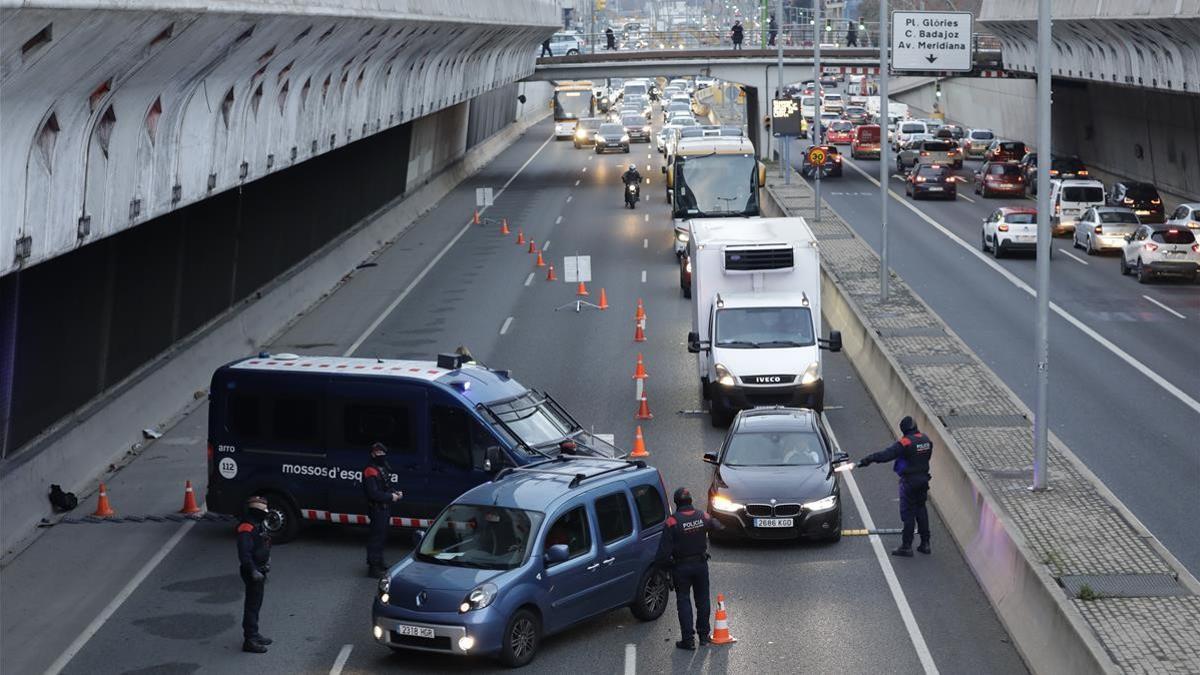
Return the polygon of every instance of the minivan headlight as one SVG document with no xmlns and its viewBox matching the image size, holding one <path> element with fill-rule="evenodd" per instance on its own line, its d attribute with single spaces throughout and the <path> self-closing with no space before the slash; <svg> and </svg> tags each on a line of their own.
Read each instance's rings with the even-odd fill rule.
<svg viewBox="0 0 1200 675">
<path fill-rule="evenodd" d="M 814 361 L 806 368 L 802 375 L 801 380 L 801 385 L 810 385 L 821 379 L 820 372 L 820 361 Z"/>
<path fill-rule="evenodd" d="M 734 386 L 736 381 L 732 373 L 724 366 L 718 363 L 714 367 L 717 377 L 717 383 L 724 386 Z"/>
<path fill-rule="evenodd" d="M 484 583 L 472 590 L 460 605 L 459 609 L 460 613 L 481 609 L 489 606 L 496 596 L 498 589 L 493 583 Z"/>
<path fill-rule="evenodd" d="M 805 510 L 812 512 L 817 512 L 826 511 L 835 508 L 837 504 L 837 495 L 830 495 L 826 497 L 815 501 L 805 503 L 802 505 Z"/>
</svg>

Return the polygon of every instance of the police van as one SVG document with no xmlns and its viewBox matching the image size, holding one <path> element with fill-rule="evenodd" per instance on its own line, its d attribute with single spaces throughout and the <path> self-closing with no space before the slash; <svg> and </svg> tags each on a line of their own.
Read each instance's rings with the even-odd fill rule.
<svg viewBox="0 0 1200 675">
<path fill-rule="evenodd" d="M 439 356 L 437 362 L 266 354 L 226 364 L 215 371 L 210 385 L 207 508 L 213 512 L 240 516 L 248 495 L 267 496 L 271 510 L 265 526 L 277 542 L 295 538 L 304 520 L 364 525 L 369 521 L 360 477 L 373 442 L 387 445 L 392 484 L 405 495 L 391 507 L 393 527 L 428 527 L 440 510 L 470 488 L 490 480 L 496 471 L 567 454 L 614 457 L 621 454 L 613 445 L 589 433 L 549 395 L 521 386 L 507 371 L 491 369 L 456 354 Z"/>
</svg>

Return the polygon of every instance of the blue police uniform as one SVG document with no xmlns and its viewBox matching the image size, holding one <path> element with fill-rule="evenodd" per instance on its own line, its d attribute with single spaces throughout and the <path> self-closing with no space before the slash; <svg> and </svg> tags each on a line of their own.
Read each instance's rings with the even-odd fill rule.
<svg viewBox="0 0 1200 675">
<path fill-rule="evenodd" d="M 369 531 L 367 543 L 368 576 L 381 576 L 389 565 L 382 558 L 390 527 L 391 505 L 394 500 L 390 475 L 391 471 L 384 456 L 373 457 L 370 464 L 362 471 L 362 483 L 366 499 L 369 522 Z"/>
<path fill-rule="evenodd" d="M 903 437 L 884 450 L 867 456 L 858 462 L 857 467 L 863 467 L 872 463 L 893 462 L 893 469 L 899 477 L 899 499 L 900 513 L 903 524 L 901 547 L 892 553 L 902 556 L 910 556 L 915 528 L 919 534 L 921 542 L 917 550 L 923 553 L 930 553 L 930 534 L 926 502 L 931 478 L 929 468 L 933 447 L 932 442 L 918 430 L 912 418 L 907 416 L 899 423 Z"/>
<path fill-rule="evenodd" d="M 247 516 L 238 525 L 236 531 L 240 575 L 244 583 L 245 591 L 243 614 L 244 651 L 259 653 L 267 651 L 266 647 L 271 641 L 260 634 L 258 624 L 260 611 L 264 596 L 266 576 L 270 569 L 270 536 L 264 530 L 262 525 L 266 512 L 251 508 L 247 510 Z"/>
<path fill-rule="evenodd" d="M 694 649 L 697 633 L 701 644 L 707 644 L 710 640 L 709 618 L 711 609 L 710 598 L 707 545 L 707 533 L 710 528 L 724 529 L 723 525 L 693 507 L 690 493 L 683 487 L 676 491 L 674 498 L 677 507 L 675 513 L 667 519 L 658 559 L 669 561 L 676 593 L 677 611 L 683 639 L 676 643 L 679 648 Z M 692 599 L 694 595 L 696 614 L 693 621 Z"/>
</svg>

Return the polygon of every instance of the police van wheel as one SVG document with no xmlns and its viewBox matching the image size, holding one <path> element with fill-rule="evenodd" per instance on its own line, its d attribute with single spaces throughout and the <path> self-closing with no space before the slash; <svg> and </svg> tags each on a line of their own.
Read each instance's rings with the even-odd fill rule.
<svg viewBox="0 0 1200 675">
<path fill-rule="evenodd" d="M 508 622 L 503 635 L 503 641 L 499 655 L 502 662 L 509 667 L 523 667 L 532 661 L 540 644 L 541 632 L 541 622 L 539 617 L 529 609 L 522 608 L 515 612 Z"/>
<path fill-rule="evenodd" d="M 630 606 L 631 611 L 636 618 L 642 621 L 655 621 L 664 613 L 669 601 L 670 580 L 668 574 L 662 569 L 656 566 L 647 571 L 639 585 L 637 597 Z"/>
<path fill-rule="evenodd" d="M 270 492 L 263 495 L 267 498 L 270 507 L 267 518 L 264 524 L 264 529 L 271 535 L 272 543 L 282 544 L 293 540 L 298 534 L 301 526 L 300 515 L 291 499 L 277 492 Z"/>
</svg>

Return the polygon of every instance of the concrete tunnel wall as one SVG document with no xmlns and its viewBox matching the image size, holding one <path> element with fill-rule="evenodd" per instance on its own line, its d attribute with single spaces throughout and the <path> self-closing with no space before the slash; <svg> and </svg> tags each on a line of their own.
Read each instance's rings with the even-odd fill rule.
<svg viewBox="0 0 1200 675">
<path fill-rule="evenodd" d="M 37 264 L 221 192 L 519 80 L 533 71 L 536 45 L 559 24 L 554 0 L 301 0 L 284 4 L 263 0 L 220 3 L 220 12 L 194 1 L 164 0 L 142 3 L 95 0 L 70 3 L 4 0 L 0 23 L 0 141 L 0 275 Z"/>
</svg>

